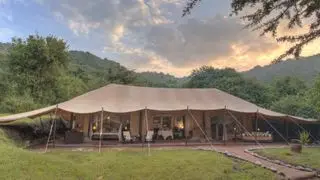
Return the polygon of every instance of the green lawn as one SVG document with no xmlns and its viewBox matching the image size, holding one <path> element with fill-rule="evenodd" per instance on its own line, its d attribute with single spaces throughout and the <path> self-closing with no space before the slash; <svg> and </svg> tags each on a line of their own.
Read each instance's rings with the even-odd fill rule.
<svg viewBox="0 0 320 180">
<path fill-rule="evenodd" d="M 160 150 L 152 149 L 151 156 L 147 156 L 147 153 L 140 148 L 123 150 L 113 149 L 106 150 L 101 153 L 95 152 L 84 152 L 65 150 L 55 150 L 45 154 L 37 152 L 32 152 L 15 146 L 5 135 L 0 128 L 0 179 L 43 179 L 47 180 L 52 179 L 120 179 L 191 179 L 189 180 L 199 179 L 275 179 L 275 175 L 271 172 L 248 163 L 233 160 L 217 153 L 184 149 L 166 150 Z"/>
<path fill-rule="evenodd" d="M 306 148 L 304 147 L 301 154 L 291 152 L 289 148 L 282 148 L 266 149 L 263 151 L 261 150 L 255 151 L 261 155 L 274 159 L 282 160 L 288 163 L 294 164 L 297 165 L 301 165 L 318 169 L 320 169 L 320 148 Z"/>
</svg>

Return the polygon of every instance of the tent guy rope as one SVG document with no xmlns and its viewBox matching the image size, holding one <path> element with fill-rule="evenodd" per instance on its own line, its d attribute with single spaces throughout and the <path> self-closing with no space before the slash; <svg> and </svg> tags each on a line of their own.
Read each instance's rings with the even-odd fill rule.
<svg viewBox="0 0 320 180">
<path fill-rule="evenodd" d="M 58 105 L 56 105 L 55 112 L 54 120 L 52 121 L 49 133 L 46 145 L 45 150 L 45 154 L 47 152 L 49 143 L 50 142 L 50 138 L 52 133 L 54 124 L 55 124 L 57 112 L 58 110 Z"/>
<path fill-rule="evenodd" d="M 295 122 L 297 121 L 292 118 L 293 117 L 287 116 L 288 118 L 289 119 L 300 128 L 304 131 L 307 132 L 308 132 L 308 133 L 313 140 L 315 141 L 319 141 L 320 140 L 316 138 L 310 133 L 302 126 L 297 122 Z"/>
<path fill-rule="evenodd" d="M 249 132 L 247 128 L 245 128 L 245 126 L 241 124 L 241 123 L 231 112 L 231 111 L 226 108 L 225 109 L 228 113 L 237 123 L 237 124 L 243 128 L 245 132 L 246 132 L 251 136 L 253 136 L 252 133 Z M 263 149 L 264 149 L 264 147 L 255 137 L 255 141 L 258 145 L 259 146 Z"/>
<path fill-rule="evenodd" d="M 290 144 L 286 138 L 271 124 L 266 118 L 259 113 L 257 113 L 261 118 L 262 116 L 262 118 L 266 123 L 267 121 L 267 125 L 268 123 L 270 127 L 277 132 L 282 139 L 289 145 L 290 145 Z"/>
<path fill-rule="evenodd" d="M 215 150 L 215 149 L 212 142 L 203 130 L 198 122 L 189 109 L 188 105 L 187 107 L 187 111 L 191 117 L 195 122 L 196 124 L 199 128 L 205 137 L 208 142 L 209 142 L 212 149 Z"/>
</svg>

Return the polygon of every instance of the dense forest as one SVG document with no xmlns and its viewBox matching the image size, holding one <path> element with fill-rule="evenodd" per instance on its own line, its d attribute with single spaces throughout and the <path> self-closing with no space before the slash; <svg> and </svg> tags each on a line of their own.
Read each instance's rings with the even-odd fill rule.
<svg viewBox="0 0 320 180">
<path fill-rule="evenodd" d="M 14 38 L 11 43 L 0 43 L 0 112 L 7 113 L 13 113 L 26 111 L 50 105 L 64 101 L 86 92 L 106 85 L 110 83 L 116 83 L 143 86 L 178 88 L 182 87 L 193 88 L 207 88 L 212 87 L 217 88 L 266 108 L 289 114 L 311 118 L 318 118 L 320 107 L 320 76 L 317 75 L 320 68 L 320 56 L 315 56 L 301 60 L 289 60 L 268 66 L 262 67 L 257 67 L 249 71 L 240 73 L 231 68 L 219 69 L 209 66 L 204 66 L 193 71 L 191 75 L 183 78 L 178 78 L 168 74 L 152 72 L 146 72 L 138 73 L 128 69 L 120 64 L 107 58 L 102 59 L 88 52 L 78 51 L 69 51 L 68 46 L 64 40 L 53 36 L 43 37 L 36 35 L 31 35 L 25 39 Z"/>
</svg>

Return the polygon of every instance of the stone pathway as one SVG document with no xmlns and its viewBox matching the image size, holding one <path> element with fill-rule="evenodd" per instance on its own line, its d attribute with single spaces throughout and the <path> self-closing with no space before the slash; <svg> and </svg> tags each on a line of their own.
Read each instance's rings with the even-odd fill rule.
<svg viewBox="0 0 320 180">
<path fill-rule="evenodd" d="M 258 146 L 253 146 L 233 145 L 229 145 L 225 146 L 221 145 L 215 145 L 214 147 L 216 151 L 223 153 L 230 156 L 234 156 L 243 160 L 251 162 L 271 170 L 277 173 L 277 174 L 281 174 L 285 176 L 285 179 L 319 179 L 314 176 L 316 176 L 316 172 L 307 172 L 277 164 L 267 161 L 257 157 L 253 156 L 249 153 L 244 152 L 247 149 L 254 148 L 258 148 Z M 211 147 L 207 146 L 202 146 L 204 147 L 198 147 L 195 149 L 207 150 L 211 150 Z M 280 146 L 275 146 L 269 145 L 263 147 L 267 148 L 274 147 L 278 147 Z"/>
</svg>

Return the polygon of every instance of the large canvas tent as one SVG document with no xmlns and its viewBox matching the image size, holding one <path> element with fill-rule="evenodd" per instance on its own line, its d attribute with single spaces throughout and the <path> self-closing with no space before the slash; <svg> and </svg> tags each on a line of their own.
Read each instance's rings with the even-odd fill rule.
<svg viewBox="0 0 320 180">
<path fill-rule="evenodd" d="M 149 131 L 155 132 L 163 138 L 202 140 L 210 141 L 214 139 L 218 141 L 222 140 L 225 142 L 233 137 L 237 132 L 245 140 L 254 136 L 254 140 L 257 141 L 257 135 L 261 131 L 266 132 L 270 132 L 288 142 L 289 136 L 289 122 L 302 129 L 306 130 L 298 124 L 308 124 L 319 123 L 311 119 L 292 116 L 268 110 L 260 107 L 254 104 L 214 88 L 199 89 L 177 88 L 155 88 L 112 84 L 89 92 L 62 103 L 33 111 L 0 117 L 0 122 L 9 122 L 28 117 L 32 118 L 51 113 L 56 115 L 62 119 L 71 121 L 71 132 L 66 132 L 66 138 L 68 133 L 75 133 L 83 139 L 92 140 L 99 136 L 101 146 L 101 140 L 104 135 L 109 136 L 116 136 L 120 142 L 123 131 L 129 132 L 134 137 L 141 140 L 145 139 Z M 276 128 L 268 120 L 276 120 L 278 125 L 282 128 Z M 55 123 L 51 124 L 51 131 L 53 127 Z M 249 137 L 242 134 L 249 133 Z M 52 132 L 50 131 L 48 143 Z M 279 129 L 284 129 L 280 133 Z M 272 128 L 264 128 L 268 126 Z"/>
<path fill-rule="evenodd" d="M 114 84 L 110 84 L 106 86 L 89 92 L 62 103 L 33 111 L 0 117 L 0 122 L 9 122 L 28 117 L 34 117 L 59 110 L 66 112 L 81 114 L 97 113 L 102 111 L 113 113 L 125 113 L 138 111 L 147 109 L 157 111 L 171 111 L 194 110 L 208 111 L 219 110 L 228 110 L 236 112 L 253 114 L 258 113 L 265 116 L 279 118 L 291 118 L 299 121 L 308 122 L 314 122 L 314 120 L 293 116 L 272 111 L 262 108 L 254 104 L 232 95 L 214 88 L 207 88 L 201 89 L 191 88 L 159 88 L 143 87 L 123 85 Z"/>
</svg>

